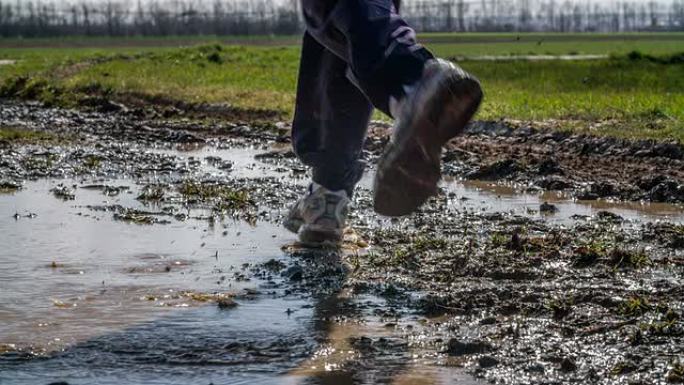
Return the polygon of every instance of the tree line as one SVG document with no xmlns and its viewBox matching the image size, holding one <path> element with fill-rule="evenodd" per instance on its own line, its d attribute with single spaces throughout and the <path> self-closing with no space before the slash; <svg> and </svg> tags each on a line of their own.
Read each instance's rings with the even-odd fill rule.
<svg viewBox="0 0 684 385">
<path fill-rule="evenodd" d="M 108 0 L 96 2 L 89 0 L 0 0 L 0 37 L 36 37 L 77 35 L 96 36 L 159 36 L 182 35 L 235 35 L 296 34 L 304 30 L 299 0 L 120 0 Z M 619 0 L 604 2 L 561 0 L 404 0 L 402 12 L 412 25 L 420 31 L 465 32 L 495 31 L 614 32 L 637 31 L 684 31 L 684 0 L 655 1 Z"/>
</svg>

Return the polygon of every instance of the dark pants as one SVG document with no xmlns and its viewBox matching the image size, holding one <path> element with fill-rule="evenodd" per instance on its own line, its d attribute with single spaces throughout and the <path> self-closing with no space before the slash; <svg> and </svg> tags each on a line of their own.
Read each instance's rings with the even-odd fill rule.
<svg viewBox="0 0 684 385">
<path fill-rule="evenodd" d="M 433 57 L 429 51 L 417 44 L 414 32 L 398 14 L 398 0 L 302 0 L 307 29 L 303 42 L 295 114 L 292 133 L 294 150 L 302 162 L 313 168 L 313 181 L 331 190 L 346 190 L 350 196 L 363 173 L 364 165 L 360 158 L 368 124 L 374 107 L 389 115 L 389 97 L 400 99 L 404 96 L 404 86 L 412 84 L 420 78 L 425 62 Z"/>
</svg>

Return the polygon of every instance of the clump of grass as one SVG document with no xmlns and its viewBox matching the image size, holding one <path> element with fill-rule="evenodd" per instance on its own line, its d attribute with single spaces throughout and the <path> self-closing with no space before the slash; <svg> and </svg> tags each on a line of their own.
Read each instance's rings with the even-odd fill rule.
<svg viewBox="0 0 684 385">
<path fill-rule="evenodd" d="M 684 363 L 678 360 L 674 360 L 670 365 L 668 373 L 665 379 L 670 383 L 680 383 L 680 384 L 684 383 Z"/>
<path fill-rule="evenodd" d="M 649 266 L 651 262 L 650 258 L 643 249 L 635 251 L 632 251 L 619 248 L 614 248 L 610 254 L 610 262 L 614 269 L 622 268 L 637 269 Z"/>
<path fill-rule="evenodd" d="M 247 193 L 243 191 L 238 191 L 240 192 L 235 192 L 235 194 L 227 198 L 223 198 L 218 202 L 214 206 L 212 210 L 218 213 L 233 212 L 238 211 L 243 211 L 247 209 L 252 207 L 253 205 Z M 252 217 L 250 222 L 254 222 Z"/>
<path fill-rule="evenodd" d="M 573 266 L 579 268 L 584 268 L 592 266 L 601 259 L 606 257 L 608 252 L 608 246 L 606 242 L 601 240 L 593 240 L 585 245 L 579 247 L 574 250 L 573 262 Z"/>
<path fill-rule="evenodd" d="M 22 188 L 21 184 L 10 181 L 0 181 L 0 194 L 8 194 L 13 193 L 18 191 Z"/>
<path fill-rule="evenodd" d="M 648 323 L 644 323 L 640 325 L 640 330 L 649 333 L 650 335 L 663 336 L 680 336 L 684 335 L 684 330 L 680 321 L 682 316 L 669 307 L 666 307 L 660 319 L 652 321 Z"/>
<path fill-rule="evenodd" d="M 636 370 L 637 368 L 635 364 L 633 362 L 621 361 L 614 365 L 611 369 L 611 374 L 615 376 L 627 374 L 632 372 Z"/>
<path fill-rule="evenodd" d="M 104 85 L 100 82 L 94 79 L 92 82 L 82 85 L 75 87 L 73 91 L 89 95 L 96 95 L 109 96 L 114 94 L 114 90 L 109 86 Z"/>
<path fill-rule="evenodd" d="M 412 251 L 417 252 L 432 251 L 448 249 L 449 243 L 446 239 L 442 238 L 427 236 L 419 236 L 411 241 L 411 247 Z"/>
<path fill-rule="evenodd" d="M 503 247 L 509 244 L 510 240 L 508 236 L 504 233 L 496 232 L 491 235 L 491 243 L 494 248 L 498 248 Z"/>
<path fill-rule="evenodd" d="M 46 141 L 54 139 L 54 136 L 46 132 L 37 131 L 16 127 L 0 126 L 0 141 L 14 142 L 24 144 Z"/>
<path fill-rule="evenodd" d="M 170 221 L 163 220 L 159 220 L 149 213 L 142 211 L 134 209 L 127 208 L 119 209 L 119 212 L 114 214 L 114 219 L 120 221 L 141 225 L 164 224 L 168 224 Z"/>
<path fill-rule="evenodd" d="M 229 186 L 216 183 L 205 183 L 193 181 L 187 181 L 182 183 L 178 189 L 179 193 L 186 198 L 192 198 L 204 200 L 215 198 L 220 198 L 224 197 L 228 198 L 237 192 Z"/>
<path fill-rule="evenodd" d="M 553 318 L 556 320 L 561 320 L 567 317 L 572 311 L 574 304 L 574 297 L 569 297 L 567 298 L 555 298 L 549 301 L 546 306 L 553 314 Z"/>
<path fill-rule="evenodd" d="M 192 181 L 185 181 L 178 189 L 179 193 L 186 199 L 191 202 L 200 203 L 213 203 L 213 211 L 221 213 L 225 212 L 244 211 L 254 206 L 254 202 L 250 198 L 249 193 L 245 190 L 238 190 L 226 185 L 215 183 L 204 183 Z"/>
<path fill-rule="evenodd" d="M 630 52 L 625 56 L 631 61 L 647 61 L 660 64 L 680 64 L 684 63 L 684 52 L 680 52 L 666 55 L 660 55 L 658 56 L 649 54 L 645 54 L 639 51 L 635 50 Z"/>
<path fill-rule="evenodd" d="M 6 79 L 0 87 L 0 97 L 11 98 L 16 98 L 28 100 L 36 100 L 41 102 L 47 106 L 66 105 L 63 101 L 64 89 L 57 84 L 43 77 L 16 76 Z"/>
<path fill-rule="evenodd" d="M 628 317 L 637 317 L 642 315 L 646 313 L 652 309 L 651 305 L 647 299 L 639 296 L 634 296 L 629 298 L 618 306 L 618 310 L 621 315 Z"/>
<path fill-rule="evenodd" d="M 88 155 L 84 157 L 83 164 L 84 167 L 91 170 L 96 169 L 100 167 L 103 159 L 101 156 L 97 155 Z"/>
<path fill-rule="evenodd" d="M 143 188 L 141 192 L 136 199 L 140 201 L 147 202 L 158 202 L 163 200 L 165 195 L 165 190 L 163 186 L 157 185 L 148 185 Z"/>
</svg>

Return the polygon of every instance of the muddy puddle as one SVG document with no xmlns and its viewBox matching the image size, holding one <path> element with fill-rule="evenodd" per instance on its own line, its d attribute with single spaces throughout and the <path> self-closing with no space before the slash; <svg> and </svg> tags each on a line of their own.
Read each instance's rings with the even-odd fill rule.
<svg viewBox="0 0 684 385">
<path fill-rule="evenodd" d="M 174 158 L 175 172 L 147 175 L 141 178 L 79 178 L 26 180 L 19 191 L 0 195 L 0 230 L 5 241 L 0 260 L 0 280 L 3 289 L 0 298 L 0 333 L 4 355 L 0 359 L 1 383 L 30 384 L 67 380 L 69 384 L 105 383 L 185 384 L 202 378 L 203 383 L 228 384 L 257 383 L 372 383 L 376 376 L 389 383 L 401 383 L 417 373 L 432 373 L 430 383 L 447 383 L 453 376 L 470 378 L 462 371 L 415 363 L 403 342 L 387 355 L 397 360 L 390 369 L 380 365 L 367 372 L 356 369 L 335 370 L 362 355 L 349 345 L 348 339 L 401 337 L 390 331 L 373 311 L 384 307 L 374 298 L 359 299 L 354 314 L 340 304 L 335 287 L 341 286 L 345 275 L 338 276 L 336 283 L 319 293 L 315 288 L 294 290 L 287 275 L 266 269 L 262 265 L 280 267 L 292 262 L 280 248 L 293 244 L 294 238 L 272 220 L 247 221 L 231 218 L 209 220 L 212 211 L 204 207 L 187 207 L 174 211 L 163 211 L 163 205 L 174 205 L 173 201 L 151 203 L 140 198 L 147 186 L 193 178 L 275 178 L 292 180 L 303 187 L 307 183 L 295 171 L 257 161 L 265 147 L 250 146 L 226 149 L 206 147 L 178 150 L 151 148 L 148 152 Z M 152 225 L 118 218 L 122 209 L 149 213 L 158 220 Z M 218 298 L 226 297 L 237 306 L 221 308 Z M 345 353 L 339 358 L 337 344 L 344 344 Z M 338 338 L 329 328 L 346 330 Z M 68 199 L 56 191 L 69 190 Z"/>
<path fill-rule="evenodd" d="M 244 135 L 245 125 L 203 126 L 190 122 L 136 121 L 125 116 L 44 109 L 38 106 L 9 104 L 0 109 L 0 123 L 59 134 L 56 140 L 0 145 L 0 240 L 0 384 L 48 384 L 59 380 L 72 384 L 253 384 L 460 384 L 497 383 L 577 382 L 610 384 L 677 380 L 683 350 L 684 210 L 678 204 L 600 200 L 584 201 L 564 192 L 528 191 L 530 186 L 509 181 L 481 181 L 449 176 L 442 182 L 440 195 L 411 217 L 394 220 L 376 217 L 370 208 L 374 153 L 369 153 L 370 168 L 355 197 L 351 221 L 354 229 L 341 249 L 304 248 L 279 225 L 288 207 L 307 188 L 308 173 L 291 154 L 286 139 L 273 132 Z"/>
</svg>

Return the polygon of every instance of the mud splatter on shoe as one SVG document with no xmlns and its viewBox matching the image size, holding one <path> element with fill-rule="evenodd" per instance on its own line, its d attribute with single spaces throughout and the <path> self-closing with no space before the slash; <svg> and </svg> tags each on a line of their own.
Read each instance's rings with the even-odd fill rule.
<svg viewBox="0 0 684 385">
<path fill-rule="evenodd" d="M 312 183 L 306 196 L 300 199 L 291 209 L 284 223 L 284 227 L 290 231 L 299 235 L 300 242 L 308 244 L 331 243 L 338 243 L 342 241 L 346 223 L 350 201 L 345 191 L 331 191 L 320 185 Z"/>
<path fill-rule="evenodd" d="M 460 134 L 477 110 L 483 98 L 483 94 L 478 80 L 454 64 L 440 59 L 434 59 L 426 64 L 422 77 L 415 86 L 414 91 L 401 101 L 395 123 L 393 137 L 379 161 L 378 168 L 374 183 L 374 210 L 380 214 L 388 216 L 400 216 L 410 214 L 418 208 L 430 197 L 436 194 L 439 178 L 442 147 L 451 139 Z"/>
</svg>

